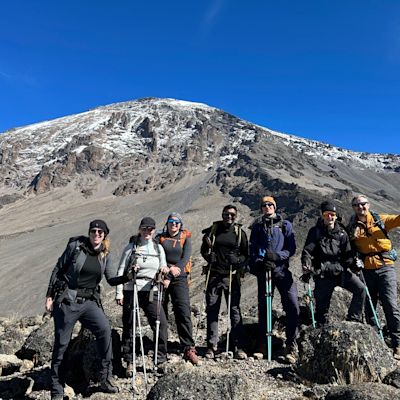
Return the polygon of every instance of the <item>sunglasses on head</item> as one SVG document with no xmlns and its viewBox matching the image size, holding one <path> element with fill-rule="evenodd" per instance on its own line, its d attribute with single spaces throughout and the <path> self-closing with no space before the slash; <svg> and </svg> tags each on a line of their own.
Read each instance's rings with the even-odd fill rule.
<svg viewBox="0 0 400 400">
<path fill-rule="evenodd" d="M 367 202 L 360 202 L 352 204 L 353 207 L 358 207 L 362 206 L 363 207 L 367 204 L 369 203 Z"/>
<path fill-rule="evenodd" d="M 264 207 L 269 207 L 274 206 L 274 204 L 269 202 L 266 202 L 261 205 Z"/>
<path fill-rule="evenodd" d="M 105 232 L 103 230 L 99 229 L 91 229 L 90 232 L 92 234 L 96 234 L 96 233 L 100 235 L 101 235 Z"/>
<path fill-rule="evenodd" d="M 229 216 L 233 218 L 236 217 L 236 213 L 230 212 L 225 212 L 221 215 L 224 217 L 229 217 Z"/>
<path fill-rule="evenodd" d="M 173 224 L 177 224 L 177 225 L 181 223 L 181 222 L 180 220 L 168 219 L 168 221 L 166 222 Z"/>
</svg>

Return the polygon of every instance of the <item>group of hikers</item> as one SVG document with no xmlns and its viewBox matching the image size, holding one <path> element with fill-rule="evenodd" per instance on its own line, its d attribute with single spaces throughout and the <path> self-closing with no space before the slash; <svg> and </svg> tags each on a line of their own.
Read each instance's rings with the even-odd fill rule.
<svg viewBox="0 0 400 400">
<path fill-rule="evenodd" d="M 107 393 L 117 393 L 118 389 L 112 382 L 112 345 L 110 325 L 101 306 L 99 284 L 104 274 L 109 285 L 116 286 L 116 303 L 122 307 L 122 351 L 128 377 L 135 373 L 134 359 L 138 324 L 140 329 L 139 307 L 143 310 L 154 333 L 154 363 L 156 367 L 167 361 L 168 305 L 171 301 L 184 359 L 196 365 L 199 361 L 194 341 L 188 283 L 192 253 L 191 232 L 184 228 L 182 216 L 175 211 L 168 216 L 165 226 L 157 233 L 154 218 L 146 217 L 141 220 L 138 231 L 124 248 L 117 272 L 113 268 L 110 256 L 109 229 L 105 221 L 98 219 L 89 223 L 89 235 L 71 238 L 53 270 L 48 288 L 45 307 L 54 316 L 55 334 L 51 368 L 51 399 L 63 399 L 62 359 L 69 343 L 74 325 L 78 321 L 95 335 L 101 363 L 100 390 Z M 270 359 L 272 327 L 272 297 L 275 286 L 279 292 L 286 317 L 286 338 L 284 356 L 289 363 L 296 363 L 296 342 L 299 319 L 299 306 L 297 285 L 289 268 L 289 261 L 296 251 L 296 243 L 292 224 L 277 212 L 277 204 L 273 196 L 264 196 L 260 203 L 261 215 L 252 223 L 249 243 L 245 231 L 237 221 L 238 211 L 235 205 L 226 205 L 222 211 L 222 219 L 202 231 L 201 255 L 208 262 L 204 268 L 207 329 L 207 348 L 204 356 L 212 360 L 218 350 L 218 319 L 222 296 L 226 298 L 228 319 L 226 351 L 231 350 L 236 359 L 247 358 L 240 303 L 242 278 L 248 270 L 257 277 L 259 326 L 257 351 Z M 365 308 L 366 320 L 377 329 L 381 329 L 375 310 L 379 299 L 382 305 L 391 338 L 394 358 L 400 359 L 400 315 L 397 303 L 397 281 L 394 266 L 396 255 L 387 231 L 400 226 L 400 215 L 377 214 L 371 210 L 368 198 L 363 194 L 352 199 L 353 214 L 347 226 L 340 223 L 335 205 L 330 201 L 322 202 L 317 223 L 309 230 L 301 256 L 303 274 L 301 278 L 307 283 L 312 276 L 315 282 L 315 319 L 318 326 L 326 323 L 331 297 L 336 286 L 341 286 L 354 294 L 346 317 L 350 321 L 362 322 L 366 294 L 370 301 Z"/>
</svg>

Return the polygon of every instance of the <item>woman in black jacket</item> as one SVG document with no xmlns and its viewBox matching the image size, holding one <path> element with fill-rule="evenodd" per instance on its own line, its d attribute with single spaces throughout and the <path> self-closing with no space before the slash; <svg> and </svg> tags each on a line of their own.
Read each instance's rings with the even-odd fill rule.
<svg viewBox="0 0 400 400">
<path fill-rule="evenodd" d="M 103 220 L 93 220 L 89 226 L 89 237 L 83 236 L 71 238 L 65 250 L 59 259 L 52 273 L 47 291 L 45 307 L 47 312 L 53 312 L 55 331 L 55 340 L 53 350 L 51 369 L 51 398 L 62 400 L 64 390 L 60 378 L 60 366 L 65 352 L 68 346 L 75 323 L 80 320 L 82 326 L 90 330 L 96 337 L 96 342 L 101 360 L 101 391 L 108 393 L 117 393 L 118 389 L 110 381 L 112 370 L 112 345 L 110 325 L 100 305 L 99 284 L 104 274 L 109 283 L 113 285 L 120 283 L 121 277 L 114 282 L 112 278 L 114 274 L 109 251 L 110 245 L 107 237 L 109 229 Z"/>
</svg>

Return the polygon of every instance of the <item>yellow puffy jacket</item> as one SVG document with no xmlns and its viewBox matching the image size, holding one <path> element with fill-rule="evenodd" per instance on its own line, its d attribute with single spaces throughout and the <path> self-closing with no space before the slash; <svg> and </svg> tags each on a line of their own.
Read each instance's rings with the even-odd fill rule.
<svg viewBox="0 0 400 400">
<path fill-rule="evenodd" d="M 368 212 L 366 224 L 356 218 L 354 223 L 350 228 L 350 239 L 356 250 L 362 255 L 364 263 L 366 269 L 377 269 L 384 265 L 393 265 L 394 261 L 387 257 L 385 253 L 392 250 L 392 244 L 390 239 L 385 234 L 375 221 L 371 213 Z M 380 219 L 384 225 L 386 232 L 400 226 L 400 215 L 395 215 L 379 214 Z"/>
</svg>

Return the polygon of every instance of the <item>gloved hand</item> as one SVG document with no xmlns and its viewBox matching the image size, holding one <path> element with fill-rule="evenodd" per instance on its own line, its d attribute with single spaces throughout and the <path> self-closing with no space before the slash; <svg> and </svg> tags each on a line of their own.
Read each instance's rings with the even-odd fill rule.
<svg viewBox="0 0 400 400">
<path fill-rule="evenodd" d="M 311 274 L 313 272 L 313 268 L 311 264 L 303 264 L 302 267 L 303 274 Z"/>
<path fill-rule="evenodd" d="M 264 265 L 265 270 L 269 270 L 270 271 L 276 267 L 276 265 L 274 261 L 268 260 L 267 261 L 264 257 L 263 263 L 263 267 Z"/>
<path fill-rule="evenodd" d="M 270 250 L 265 251 L 264 260 L 274 261 L 275 262 L 280 260 L 280 258 L 277 253 Z"/>
<path fill-rule="evenodd" d="M 217 260 L 216 255 L 214 252 L 209 253 L 206 257 L 206 260 L 211 264 L 215 264 Z"/>
<path fill-rule="evenodd" d="M 310 281 L 311 277 L 311 273 L 310 272 L 308 273 L 304 273 L 304 274 L 300 276 L 300 280 L 304 282 L 304 283 L 308 283 Z"/>
<path fill-rule="evenodd" d="M 136 279 L 136 275 L 141 266 L 138 265 L 132 265 L 127 271 L 126 276 L 125 276 L 128 281 L 132 281 L 132 280 Z"/>
<path fill-rule="evenodd" d="M 239 264 L 240 262 L 239 256 L 233 253 L 228 253 L 226 257 L 226 258 L 229 263 L 230 264 L 234 266 Z"/>
<path fill-rule="evenodd" d="M 354 270 L 359 271 L 360 271 L 364 268 L 364 264 L 362 260 L 361 259 L 357 257 L 356 259 L 355 257 L 355 261 L 353 265 Z"/>
</svg>

